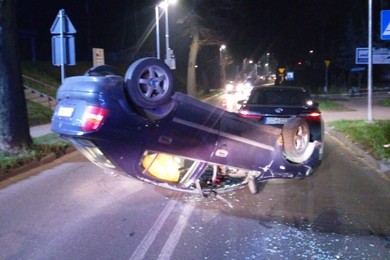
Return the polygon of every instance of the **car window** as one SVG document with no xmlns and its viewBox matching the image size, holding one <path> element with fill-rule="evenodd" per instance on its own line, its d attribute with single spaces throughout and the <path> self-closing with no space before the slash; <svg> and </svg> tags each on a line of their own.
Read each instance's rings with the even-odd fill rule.
<svg viewBox="0 0 390 260">
<path fill-rule="evenodd" d="M 252 94 L 249 98 L 247 103 L 250 104 L 276 105 L 305 105 L 308 100 L 310 100 L 310 97 L 307 92 L 288 90 L 260 90 L 252 93 Z"/>
<path fill-rule="evenodd" d="M 191 171 L 196 166 L 195 161 L 176 156 L 171 155 L 162 153 L 158 153 L 149 151 L 145 151 L 141 160 L 141 167 L 144 174 L 157 180 L 170 182 L 173 183 L 178 183 L 185 178 L 187 173 Z"/>
</svg>

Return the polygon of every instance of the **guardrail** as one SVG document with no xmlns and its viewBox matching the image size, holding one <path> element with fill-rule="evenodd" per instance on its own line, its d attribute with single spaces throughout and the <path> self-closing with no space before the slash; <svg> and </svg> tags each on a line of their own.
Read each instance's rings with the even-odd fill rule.
<svg viewBox="0 0 390 260">
<path fill-rule="evenodd" d="M 54 86 L 48 84 L 44 82 L 26 75 L 22 74 L 23 79 L 25 80 L 25 79 L 29 81 L 33 82 L 38 85 L 43 89 L 41 90 L 37 90 L 43 93 L 47 93 L 49 95 L 48 93 L 56 93 L 57 89 L 58 88 L 52 87 Z"/>
<path fill-rule="evenodd" d="M 24 84 L 24 91 L 26 99 L 27 99 L 45 106 L 51 108 L 49 109 L 54 109 L 55 106 L 57 102 L 55 98 L 47 94 L 46 94 L 39 90 L 33 88 Z M 22 75 L 22 77 L 42 86 L 46 93 L 48 93 L 56 91 L 56 89 L 48 84 L 38 80 L 25 75 Z"/>
</svg>

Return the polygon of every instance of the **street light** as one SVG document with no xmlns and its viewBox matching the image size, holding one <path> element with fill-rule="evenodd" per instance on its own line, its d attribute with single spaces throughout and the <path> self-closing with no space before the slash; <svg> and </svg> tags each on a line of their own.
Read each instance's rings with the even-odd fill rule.
<svg viewBox="0 0 390 260">
<path fill-rule="evenodd" d="M 169 47 L 169 21 L 168 8 L 170 4 L 174 4 L 178 1 L 176 0 L 163 0 L 165 1 L 159 3 L 155 8 L 156 18 L 156 40 L 157 54 L 157 58 L 160 58 L 160 52 L 159 31 L 159 17 L 160 19 L 158 7 L 159 9 L 159 7 L 163 9 L 165 13 L 165 27 L 166 57 L 165 62 L 171 69 L 175 69 L 174 59 L 172 58 L 173 54 L 173 52 Z"/>
<path fill-rule="evenodd" d="M 265 65 L 266 69 L 266 76 L 268 77 L 269 76 L 269 72 L 270 68 L 269 70 L 270 57 L 270 53 L 268 53 L 266 54 L 267 60 Z"/>
<path fill-rule="evenodd" d="M 265 66 L 266 72 L 266 77 L 270 76 L 269 75 L 269 63 L 265 63 L 264 68 Z"/>
<path fill-rule="evenodd" d="M 225 70 L 225 63 L 223 59 L 223 52 L 226 48 L 226 45 L 222 44 L 224 45 L 221 45 L 219 49 L 220 55 L 220 69 L 221 81 L 220 85 L 221 83 L 221 88 L 223 88 L 224 87 L 226 75 Z"/>
<path fill-rule="evenodd" d="M 159 28 L 159 7 L 157 4 L 155 7 L 155 18 L 156 34 L 156 46 L 157 54 L 157 58 L 160 59 L 160 46 L 159 33 L 160 35 Z"/>
<path fill-rule="evenodd" d="M 226 49 L 226 45 L 221 45 L 219 50 L 220 52 L 220 64 L 222 64 L 222 51 Z"/>
</svg>

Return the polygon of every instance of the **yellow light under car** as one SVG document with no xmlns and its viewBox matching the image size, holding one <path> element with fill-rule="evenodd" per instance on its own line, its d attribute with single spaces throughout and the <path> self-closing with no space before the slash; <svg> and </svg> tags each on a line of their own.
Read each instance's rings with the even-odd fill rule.
<svg viewBox="0 0 390 260">
<path fill-rule="evenodd" d="M 144 157 L 142 161 L 142 166 L 147 170 L 147 174 L 151 175 L 156 178 L 160 180 L 171 182 L 179 182 L 180 173 L 179 168 L 180 170 L 181 165 L 176 161 L 174 156 L 169 155 L 165 154 L 149 154 Z"/>
</svg>

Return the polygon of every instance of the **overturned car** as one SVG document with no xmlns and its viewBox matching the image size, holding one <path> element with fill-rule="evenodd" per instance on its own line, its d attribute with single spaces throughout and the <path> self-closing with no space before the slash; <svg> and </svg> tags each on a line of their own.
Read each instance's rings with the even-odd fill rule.
<svg viewBox="0 0 390 260">
<path fill-rule="evenodd" d="M 230 191 L 247 185 L 252 193 L 257 193 L 259 183 L 271 178 L 301 178 L 310 174 L 319 162 L 319 145 L 309 139 L 310 134 L 306 121 L 298 117 L 290 118 L 284 125 L 282 129 L 267 125 L 261 124 L 203 102 L 181 93 L 173 93 L 173 79 L 170 69 L 160 60 L 153 58 L 145 58 L 134 62 L 128 69 L 124 78 L 108 66 L 101 66 L 90 69 L 85 75 L 66 78 L 57 93 L 58 102 L 52 120 L 52 131 L 69 141 L 84 155 L 95 164 L 108 170 L 122 172 L 139 180 L 159 186 L 180 191 L 199 193 L 206 195 L 210 193 Z"/>
</svg>

